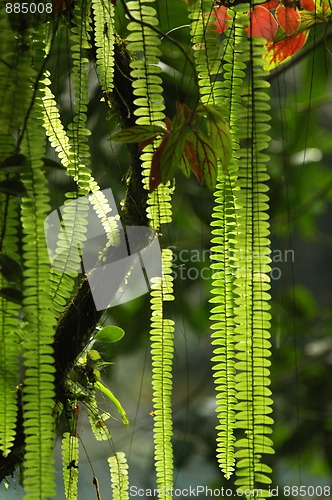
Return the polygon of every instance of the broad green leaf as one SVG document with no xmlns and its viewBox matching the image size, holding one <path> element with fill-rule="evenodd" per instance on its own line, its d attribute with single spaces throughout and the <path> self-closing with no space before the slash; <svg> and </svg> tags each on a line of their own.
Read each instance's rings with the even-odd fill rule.
<svg viewBox="0 0 332 500">
<path fill-rule="evenodd" d="M 137 143 L 151 139 L 157 137 L 157 136 L 166 132 L 166 129 L 160 126 L 154 125 L 139 125 L 123 130 L 110 136 L 110 140 L 115 142 L 130 143 Z"/>
<path fill-rule="evenodd" d="M 0 183 L 0 192 L 10 195 L 21 195 L 26 192 L 22 182 L 19 180 L 13 179 L 9 179 L 1 182 Z"/>
<path fill-rule="evenodd" d="M 111 390 L 104 386 L 101 382 L 97 381 L 96 383 L 95 381 L 94 387 L 98 389 L 107 397 L 112 401 L 115 406 L 116 406 L 117 410 L 121 416 L 122 421 L 128 428 L 129 422 L 127 415 L 120 402 L 114 395 Z"/>
<path fill-rule="evenodd" d="M 165 184 L 173 178 L 177 168 L 178 168 L 183 154 L 185 141 L 185 128 L 187 127 L 183 116 L 177 115 L 172 123 L 172 129 L 169 134 L 168 139 L 160 158 L 160 167 L 161 181 Z"/>
<path fill-rule="evenodd" d="M 188 156 L 184 153 L 181 158 L 179 165 L 179 167 L 180 169 L 187 178 L 190 176 L 190 163 L 188 159 Z M 185 144 L 185 150 L 187 146 L 187 141 Z"/>
<path fill-rule="evenodd" d="M 152 192 L 158 187 L 161 182 L 160 162 L 161 156 L 165 148 L 170 136 L 169 135 L 165 135 L 161 143 L 156 150 L 153 155 L 151 164 L 149 184 L 149 191 Z"/>
<path fill-rule="evenodd" d="M 215 149 L 209 139 L 199 130 L 195 130 L 196 141 L 195 144 L 196 155 L 198 159 L 203 178 L 206 185 L 212 192 L 215 188 L 217 177 L 217 158 L 215 153 Z"/>
<path fill-rule="evenodd" d="M 23 295 L 21 291 L 14 288 L 7 287 L 5 288 L 0 289 L 0 296 L 4 298 L 9 301 L 19 304 L 19 305 L 22 304 L 23 299 Z"/>
<path fill-rule="evenodd" d="M 119 327 L 111 325 L 110 325 L 103 328 L 96 334 L 95 339 L 99 341 L 100 342 L 107 343 L 111 343 L 119 341 L 125 334 L 125 333 L 123 329 Z"/>
<path fill-rule="evenodd" d="M 17 153 L 7 158 L 0 163 L 0 169 L 4 171 L 4 172 L 13 173 L 20 172 L 24 169 L 26 157 L 23 155 L 19 153 Z"/>
<path fill-rule="evenodd" d="M 184 147 L 184 154 L 182 158 L 182 166 L 180 163 L 180 169 L 181 167 L 185 168 L 186 167 L 192 170 L 197 178 L 200 184 L 202 184 L 204 179 L 203 180 L 203 175 L 200 166 L 195 147 L 196 137 L 192 130 L 188 128 L 186 131 L 186 141 Z M 191 174 L 189 169 L 189 173 L 184 172 L 187 177 Z"/>
<path fill-rule="evenodd" d="M 50 158 L 44 157 L 42 158 L 44 165 L 44 167 L 49 168 L 53 168 L 61 170 L 66 170 L 66 169 L 61 163 Z"/>
<path fill-rule="evenodd" d="M 209 138 L 215 149 L 215 154 L 220 160 L 225 170 L 228 166 L 232 155 L 232 139 L 227 122 L 224 117 L 220 106 L 210 105 L 204 105 L 203 109 L 200 113 L 206 112 L 205 113 L 207 120 L 207 129 Z"/>
<path fill-rule="evenodd" d="M 14 259 L 0 252 L 0 273 L 10 282 L 20 283 L 22 279 L 22 270 L 20 264 Z"/>
</svg>

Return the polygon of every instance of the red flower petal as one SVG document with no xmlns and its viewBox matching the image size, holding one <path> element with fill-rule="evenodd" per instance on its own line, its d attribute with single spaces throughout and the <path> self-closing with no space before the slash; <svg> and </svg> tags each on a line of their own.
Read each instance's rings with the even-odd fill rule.
<svg viewBox="0 0 332 500">
<path fill-rule="evenodd" d="M 269 71 L 275 67 L 280 63 L 285 62 L 293 56 L 296 52 L 302 48 L 306 41 L 308 36 L 308 30 L 306 31 L 302 31 L 298 33 L 284 39 L 276 43 L 268 42 L 267 45 L 268 52 L 265 58 L 268 63 L 267 68 Z"/>
<path fill-rule="evenodd" d="M 216 29 L 217 33 L 221 33 L 225 31 L 228 27 L 226 23 L 227 19 L 228 20 L 232 18 L 227 14 L 227 9 L 224 5 L 219 7 L 215 7 L 215 13 L 212 13 L 211 16 L 215 16 L 216 17 L 216 21 L 211 23 L 216 25 Z"/>
<path fill-rule="evenodd" d="M 287 6 L 280 4 L 276 10 L 275 14 L 281 28 L 285 31 L 287 35 L 291 35 L 299 28 L 301 21 L 300 14 L 298 10 L 291 6 Z"/>
<path fill-rule="evenodd" d="M 250 15 L 251 23 L 246 29 L 248 36 L 258 36 L 263 37 L 269 42 L 273 41 L 277 31 L 278 27 L 277 23 L 270 11 L 259 5 L 255 6 Z"/>
</svg>

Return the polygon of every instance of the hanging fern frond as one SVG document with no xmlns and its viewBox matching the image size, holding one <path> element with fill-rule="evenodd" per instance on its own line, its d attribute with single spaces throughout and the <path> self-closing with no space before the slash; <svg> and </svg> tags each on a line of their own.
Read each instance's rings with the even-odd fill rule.
<svg viewBox="0 0 332 500">
<path fill-rule="evenodd" d="M 221 71 L 221 62 L 220 64 L 221 48 L 216 33 L 211 25 L 213 19 L 211 15 L 213 11 L 213 3 L 209 0 L 192 0 L 188 2 L 189 16 L 191 22 L 190 29 L 191 33 L 195 66 L 197 70 L 200 99 L 204 104 L 220 104 L 220 98 L 223 97 L 222 87 L 222 83 L 215 78 Z"/>
<path fill-rule="evenodd" d="M 164 318 L 164 311 L 163 300 L 173 300 L 171 269 L 172 254 L 171 250 L 162 250 L 162 257 L 163 276 L 161 281 L 157 279 L 151 290 L 151 346 L 153 375 L 152 379 L 154 411 L 155 418 L 154 427 L 155 463 L 159 494 L 158 498 L 163 500 L 171 498 L 169 492 L 173 486 L 173 453 L 171 440 L 173 431 L 172 426 L 171 392 L 172 388 L 173 328 L 173 321 Z M 165 119 L 162 92 L 162 81 L 159 75 L 161 71 L 159 60 L 161 54 L 159 48 L 160 40 L 156 34 L 150 27 L 131 21 L 128 25 L 129 34 L 128 39 L 128 49 L 143 55 L 143 59 L 133 60 L 131 63 L 134 93 L 138 98 L 134 100 L 136 120 L 136 125 L 162 125 Z M 161 186 L 149 195 L 147 203 L 147 216 L 153 229 L 159 232 L 161 224 L 171 222 L 172 211 L 170 202 L 171 192 L 169 185 Z M 127 7 L 133 17 L 144 22 L 156 27 L 158 23 L 155 10 L 150 0 L 129 1 Z M 143 184 L 145 189 L 149 189 L 149 183 L 151 164 L 154 146 L 149 144 L 144 150 L 141 156 L 143 173 Z"/>
<path fill-rule="evenodd" d="M 91 24 L 91 0 L 80 0 L 75 3 L 73 14 L 73 21 L 74 26 L 71 31 L 71 48 L 73 64 L 71 75 L 73 90 L 74 115 L 72 123 L 68 127 L 68 135 L 75 153 L 75 174 L 80 178 L 82 194 L 88 194 L 90 188 L 89 184 L 90 172 L 88 168 L 90 163 L 90 154 L 88 142 L 88 138 L 92 133 L 87 127 L 87 111 L 89 99 L 89 61 L 87 55 L 87 50 L 91 48 L 90 40 Z M 77 196 L 68 194 L 69 198 Z"/>
<path fill-rule="evenodd" d="M 174 323 L 172 320 L 163 318 L 163 300 L 172 300 L 173 296 L 171 270 L 172 252 L 165 248 L 162 255 L 163 269 L 163 275 L 161 283 L 157 279 L 151 290 L 151 308 L 152 312 L 151 321 L 151 333 L 152 373 L 153 399 L 154 425 L 155 463 L 159 496 L 158 498 L 167 500 L 171 498 L 170 492 L 173 484 L 173 455 L 171 439 L 173 434 L 171 402 L 172 386 L 172 368 L 174 345 L 173 337 Z"/>
<path fill-rule="evenodd" d="M 97 441 L 110 441 L 111 435 L 109 430 L 106 424 L 106 420 L 110 419 L 110 414 L 103 412 L 101 413 L 99 410 L 95 399 L 90 401 L 87 407 L 88 415 L 90 423 L 91 429 Z"/>
<path fill-rule="evenodd" d="M 86 194 L 87 187 L 92 192 L 87 200 L 83 197 L 73 204 L 64 204 L 62 218 L 64 230 L 58 236 L 56 254 L 56 264 L 52 271 L 54 302 L 56 309 L 61 312 L 69 297 L 74 283 L 72 277 L 76 276 L 81 267 L 81 256 L 77 249 L 79 245 L 81 249 L 86 237 L 88 205 L 89 201 L 102 223 L 107 240 L 110 245 L 117 246 L 119 241 L 118 216 L 112 214 L 112 209 L 104 194 L 100 189 L 98 184 L 93 177 L 89 168 L 84 166 L 83 176 L 81 168 L 77 171 L 77 166 L 80 162 L 77 149 L 72 139 L 70 140 L 63 126 L 55 99 L 50 89 L 49 72 L 42 83 L 44 111 L 44 119 L 43 124 L 51 145 L 57 153 L 63 165 L 66 169 L 66 174 L 76 181 L 78 188 L 78 194 Z M 63 248 L 68 249 L 64 253 Z"/>
<path fill-rule="evenodd" d="M 247 15 L 239 12 L 235 15 L 231 10 L 229 16 L 233 18 L 231 27 L 226 34 L 223 71 L 224 75 L 223 85 L 224 105 L 228 110 L 233 149 L 231 163 L 226 171 L 222 169 L 218 178 L 219 182 L 215 194 L 215 204 L 213 213 L 212 232 L 212 263 L 211 268 L 214 272 L 211 293 L 216 296 L 210 300 L 212 304 L 219 304 L 211 310 L 211 319 L 214 323 L 211 329 L 216 330 L 212 335 L 212 345 L 217 346 L 214 350 L 213 366 L 217 395 L 218 432 L 217 443 L 217 456 L 221 469 L 228 479 L 233 472 L 235 464 L 235 447 L 236 409 L 237 397 L 235 387 L 234 335 L 235 321 L 235 313 L 234 309 L 235 287 L 234 278 L 237 262 L 235 255 L 235 241 L 238 228 L 237 211 L 237 196 L 238 158 L 239 142 L 237 136 L 240 107 L 240 94 L 245 74 L 245 66 L 238 56 L 244 33 L 240 19 Z"/>
<path fill-rule="evenodd" d="M 108 459 L 110 469 L 111 477 L 112 490 L 113 494 L 113 500 L 129 500 L 129 495 L 128 491 L 129 487 L 128 472 L 128 466 L 126 458 L 124 452 L 117 452 L 116 454 Z"/>
<path fill-rule="evenodd" d="M 7 456 L 12 446 L 15 436 L 17 408 L 17 394 L 16 387 L 18 379 L 17 370 L 18 362 L 20 333 L 19 317 L 21 290 L 20 269 L 18 251 L 18 242 L 17 225 L 19 214 L 16 196 L 0 192 L 0 225 L 1 229 L 0 242 L 0 308 L 1 312 L 0 323 L 0 449 L 4 456 Z M 19 117 L 15 99 L 17 91 L 21 91 L 19 111 L 23 113 L 22 103 L 27 99 L 29 92 L 22 84 L 22 79 L 18 77 L 20 68 L 28 64 L 26 54 L 22 54 L 22 59 L 18 58 L 18 40 L 14 39 L 8 17 L 5 12 L 5 4 L 0 5 L 0 50 L 3 60 L 0 66 L 0 104 L 1 108 L 0 125 L 0 162 L 6 161 L 7 169 L 0 168 L 0 182 L 4 182 L 16 179 L 16 174 L 10 172 L 15 169 L 15 149 L 14 132 Z M 17 64 L 12 64 L 15 59 Z"/>
<path fill-rule="evenodd" d="M 263 151 L 269 145 L 269 107 L 267 89 L 269 85 L 264 79 L 265 74 L 262 68 L 262 56 L 264 48 L 261 39 L 252 37 L 243 48 L 242 54 L 248 62 L 248 76 L 242 88 L 242 120 L 238 124 L 238 135 L 243 145 L 239 151 L 239 174 L 238 181 L 240 189 L 237 195 L 239 204 L 238 215 L 238 226 L 235 256 L 237 263 L 236 275 L 235 324 L 236 375 L 237 417 L 236 427 L 242 431 L 236 443 L 237 473 L 236 485 L 242 489 L 253 489 L 272 482 L 267 474 L 271 472 L 270 467 L 262 463 L 262 455 L 274 453 L 270 437 L 273 421 L 270 415 L 272 403 L 269 378 L 270 354 L 270 315 L 269 310 L 270 268 L 269 227 L 267 211 L 269 198 L 267 194 L 268 189 L 266 182 L 269 178 L 266 167 L 269 157 Z M 269 495 L 265 490 L 264 495 Z"/>
<path fill-rule="evenodd" d="M 78 465 L 79 461 L 79 449 L 78 440 L 77 436 L 72 434 L 68 432 L 64 432 L 62 439 L 62 454 L 63 474 L 64 488 L 65 492 L 66 500 L 76 500 L 78 497 L 78 475 L 79 469 Z"/>
<path fill-rule="evenodd" d="M 240 63 L 235 64 L 233 60 L 224 75 L 224 82 L 215 78 L 221 72 L 220 57 L 220 46 L 217 42 L 217 35 L 211 28 L 211 12 L 212 6 L 210 1 L 198 1 L 190 3 L 191 32 L 202 102 L 220 105 L 228 116 L 233 140 L 233 159 L 226 169 L 219 161 L 217 186 L 214 194 L 215 202 L 212 218 L 211 266 L 213 279 L 211 292 L 214 297 L 209 301 L 214 305 L 211 311 L 212 329 L 212 343 L 214 347 L 213 366 L 217 405 L 216 411 L 218 416 L 217 459 L 226 478 L 230 477 L 235 467 L 235 434 L 235 405 L 237 401 L 235 395 L 234 340 L 234 241 L 236 230 L 236 217 L 235 196 L 237 173 L 236 152 L 238 148 L 236 137 L 235 116 L 233 103 L 230 97 L 232 84 L 239 87 L 245 73 L 240 69 Z M 228 39 L 224 42 L 225 52 L 223 56 L 224 60 L 234 57 L 236 35 L 234 28 L 228 31 Z M 237 74 L 237 78 L 233 79 L 233 74 Z"/>
<path fill-rule="evenodd" d="M 88 190 L 93 193 L 89 196 L 89 200 L 98 216 L 100 218 L 105 230 L 105 234 L 111 239 L 117 229 L 117 225 L 113 217 L 108 216 L 111 211 L 109 203 L 94 177 L 93 177 L 89 168 L 84 168 L 84 175 L 78 175 L 76 168 L 79 162 L 78 152 L 75 148 L 75 142 L 70 140 L 64 128 L 60 118 L 60 114 L 54 96 L 48 86 L 52 83 L 49 78 L 50 74 L 46 71 L 46 77 L 42 82 L 43 85 L 42 90 L 44 94 L 43 100 L 44 108 L 44 117 L 43 124 L 51 145 L 57 153 L 62 164 L 66 169 L 66 174 L 72 177 L 77 184 L 78 188 L 78 194 L 84 194 L 88 186 Z"/>
<path fill-rule="evenodd" d="M 0 274 L 0 306 L 1 310 L 0 325 L 0 449 L 5 457 L 7 456 L 12 446 L 15 437 L 17 408 L 17 392 L 16 388 L 18 379 L 17 370 L 18 362 L 18 358 L 20 351 L 19 320 L 20 304 L 14 302 L 10 298 L 6 299 L 6 291 L 11 290 L 20 293 L 5 277 L 3 271 Z M 10 255 L 10 264 L 19 261 L 17 249 L 17 238 L 16 234 L 17 216 L 17 205 L 15 197 L 10 197 L 0 196 L 0 221 L 1 227 L 5 227 L 5 233 L 1 247 L 0 260 L 3 266 Z"/>
<path fill-rule="evenodd" d="M 260 88 L 266 88 L 262 67 L 263 46 L 256 38 L 249 40 L 244 28 L 247 26 L 249 5 L 240 5 L 228 11 L 230 20 L 223 44 L 217 44 L 216 35 L 209 27 L 212 6 L 209 0 L 192 0 L 189 4 L 194 52 L 202 102 L 220 104 L 228 109 L 230 127 L 233 137 L 233 160 L 227 169 L 219 168 L 213 216 L 212 263 L 213 276 L 212 293 L 214 297 L 211 301 L 215 306 L 212 310 L 214 353 L 214 375 L 217 393 L 218 433 L 217 456 L 222 470 L 227 478 L 231 476 L 237 460 L 237 485 L 244 489 L 253 490 L 258 482 L 266 483 L 270 480 L 265 474 L 271 470 L 265 465 L 260 464 L 261 454 L 272 452 L 271 442 L 267 436 L 272 420 L 269 416 L 271 401 L 268 387 L 269 345 L 268 338 L 269 316 L 267 303 L 269 248 L 267 215 L 263 213 L 267 208 L 265 163 L 267 157 L 260 151 L 268 146 L 269 138 L 265 133 L 269 129 L 266 103 L 268 96 L 263 94 Z M 220 57 L 217 53 L 220 48 L 224 49 L 223 58 L 224 81 L 214 80 L 219 72 Z M 237 428 L 243 429 L 246 437 L 234 438 L 238 434 Z M 250 73 L 249 81 L 244 80 L 246 65 Z M 240 148 L 240 143 L 253 145 Z M 235 452 L 235 448 L 245 448 Z"/>
<path fill-rule="evenodd" d="M 93 0 L 92 4 L 94 15 L 95 29 L 94 27 L 95 44 L 97 48 L 96 53 L 97 72 L 102 90 L 107 93 L 113 89 L 114 63 L 114 42 L 115 38 L 114 33 L 114 7 L 111 2 L 106 2 L 103 0 Z"/>
<path fill-rule="evenodd" d="M 13 300 L 11 296 L 14 293 L 20 297 L 21 293 L 19 289 L 21 285 L 20 274 L 21 272 L 18 253 L 18 239 L 16 231 L 18 215 L 16 196 L 0 194 L 0 225 L 4 229 L 1 243 L 0 260 L 1 265 L 0 278 L 0 306 L 1 310 L 0 325 L 0 449 L 5 457 L 7 456 L 12 446 L 15 436 L 17 408 L 17 392 L 16 388 L 18 380 L 17 368 L 20 349 L 20 334 L 19 316 L 21 305 Z"/>
<path fill-rule="evenodd" d="M 52 414 L 54 403 L 54 362 L 52 345 L 55 323 L 55 319 L 52 313 L 52 302 L 50 294 L 49 265 L 43 225 L 45 217 L 50 210 L 46 188 L 47 184 L 43 169 L 44 143 L 40 127 L 41 119 L 40 96 L 38 96 L 33 107 L 22 146 L 22 150 L 27 158 L 28 165 L 22 174 L 22 180 L 27 191 L 22 200 L 23 251 L 24 264 L 24 297 L 23 301 L 24 321 L 24 365 L 26 369 L 23 390 L 23 409 L 25 440 L 25 455 L 24 459 L 25 473 L 23 482 L 26 494 L 25 498 L 33 500 L 53 496 L 55 491 L 53 445 L 54 447 L 54 424 Z"/>
</svg>

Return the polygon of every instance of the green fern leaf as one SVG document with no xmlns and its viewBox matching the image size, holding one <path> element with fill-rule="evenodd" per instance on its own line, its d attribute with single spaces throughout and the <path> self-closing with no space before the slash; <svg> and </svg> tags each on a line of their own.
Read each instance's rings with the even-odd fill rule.
<svg viewBox="0 0 332 500">
<path fill-rule="evenodd" d="M 25 320 L 23 341 L 25 374 L 23 393 L 23 409 L 25 440 L 25 458 L 24 462 L 25 472 L 23 484 L 26 492 L 25 498 L 31 500 L 43 497 L 52 497 L 55 492 L 53 447 L 54 443 L 52 410 L 54 405 L 54 362 L 52 345 L 55 323 L 55 318 L 52 312 L 52 304 L 50 289 L 48 257 L 43 228 L 44 218 L 50 209 L 46 189 L 47 184 L 43 169 L 42 157 L 45 153 L 43 146 L 43 137 L 40 130 L 41 110 L 41 101 L 39 93 L 29 119 L 25 138 L 22 144 L 22 149 L 28 160 L 29 167 L 21 174 L 26 191 L 22 201 L 22 213 L 24 264 L 24 291 L 23 308 Z"/>
<path fill-rule="evenodd" d="M 114 43 L 115 39 L 114 20 L 114 7 L 111 2 L 106 2 L 103 0 L 93 0 L 92 4 L 94 16 L 95 29 L 94 27 L 95 45 L 97 48 L 96 53 L 97 71 L 101 87 L 104 92 L 110 92 L 113 88 L 114 66 Z"/>
<path fill-rule="evenodd" d="M 128 472 L 128 466 L 124 452 L 117 452 L 115 456 L 110 457 L 108 460 L 110 468 L 111 476 L 111 480 L 113 496 L 113 500 L 129 500 L 128 487 L 129 489 Z"/>
<path fill-rule="evenodd" d="M 78 473 L 79 453 L 78 440 L 77 436 L 72 434 L 68 432 L 64 432 L 62 440 L 62 453 L 63 475 L 64 488 L 66 500 L 76 500 L 78 497 Z"/>
</svg>

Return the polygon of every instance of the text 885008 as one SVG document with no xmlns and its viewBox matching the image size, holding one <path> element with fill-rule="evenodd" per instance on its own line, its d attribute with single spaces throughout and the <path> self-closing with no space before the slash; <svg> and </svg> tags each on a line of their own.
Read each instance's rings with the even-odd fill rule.
<svg viewBox="0 0 332 500">
<path fill-rule="evenodd" d="M 45 14 L 43 13 L 49 14 L 53 12 L 53 3 L 45 3 L 41 2 L 35 3 L 9 3 L 9 1 L 6 5 L 6 13 L 9 14 Z"/>
</svg>

